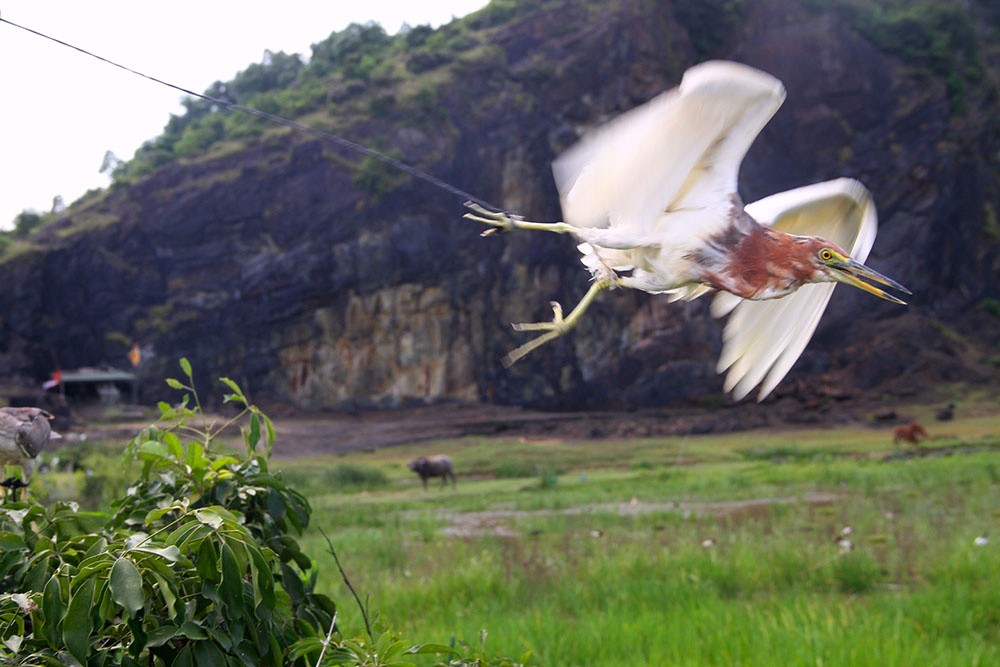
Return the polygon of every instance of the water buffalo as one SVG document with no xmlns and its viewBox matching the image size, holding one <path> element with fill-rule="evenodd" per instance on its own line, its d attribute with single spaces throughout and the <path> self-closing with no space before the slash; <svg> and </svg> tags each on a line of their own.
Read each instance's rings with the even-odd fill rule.
<svg viewBox="0 0 1000 667">
<path fill-rule="evenodd" d="M 442 487 L 446 486 L 449 476 L 455 489 L 456 483 L 451 459 L 447 456 L 443 455 L 436 455 L 429 457 L 420 457 L 409 462 L 408 467 L 419 475 L 423 484 L 424 489 L 427 490 L 427 482 L 428 478 L 437 477 L 442 477 Z"/>
</svg>

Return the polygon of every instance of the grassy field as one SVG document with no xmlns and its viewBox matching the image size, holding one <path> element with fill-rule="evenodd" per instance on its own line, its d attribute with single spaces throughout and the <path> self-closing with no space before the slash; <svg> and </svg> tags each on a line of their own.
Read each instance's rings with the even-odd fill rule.
<svg viewBox="0 0 1000 667">
<path fill-rule="evenodd" d="M 338 601 L 343 634 L 361 635 L 363 618 L 338 574 L 319 529 L 329 535 L 352 582 L 382 626 L 399 631 L 411 642 L 448 642 L 454 637 L 474 644 L 485 629 L 488 654 L 515 657 L 531 652 L 531 664 L 548 666 L 749 665 L 997 665 L 1000 660 L 1000 417 L 991 412 L 939 424 L 917 410 L 934 437 L 911 456 L 893 449 L 889 429 L 859 427 L 623 441 L 581 441 L 466 438 L 348 455 L 273 462 L 310 499 L 315 514 L 302 546 L 321 564 L 323 588 Z M 424 490 L 404 463 L 416 454 L 447 453 L 455 460 L 458 488 Z"/>
</svg>

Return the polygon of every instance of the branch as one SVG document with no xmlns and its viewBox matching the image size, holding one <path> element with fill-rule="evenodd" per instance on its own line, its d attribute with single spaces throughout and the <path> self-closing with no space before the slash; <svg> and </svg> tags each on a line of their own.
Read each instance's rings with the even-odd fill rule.
<svg viewBox="0 0 1000 667">
<path fill-rule="evenodd" d="M 316 667 L 320 667 L 322 665 L 322 661 L 329 644 L 330 644 L 335 627 L 337 618 L 337 614 L 336 611 L 333 615 L 327 635 L 323 642 L 323 646 L 316 663 Z"/>
<path fill-rule="evenodd" d="M 374 645 L 375 642 L 366 608 L 350 581 L 338 557 L 331 541 L 324 531 L 320 527 L 320 531 L 327 543 L 329 552 L 333 557 L 343 579 L 346 585 L 352 594 L 361 612 L 370 642 Z"/>
</svg>

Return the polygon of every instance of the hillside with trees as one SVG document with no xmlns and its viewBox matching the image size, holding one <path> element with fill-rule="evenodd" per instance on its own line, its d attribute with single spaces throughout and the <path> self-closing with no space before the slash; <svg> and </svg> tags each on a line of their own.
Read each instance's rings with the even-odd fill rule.
<svg viewBox="0 0 1000 667">
<path fill-rule="evenodd" d="M 740 180 L 744 200 L 838 176 L 858 177 L 874 193 L 881 227 L 870 263 L 914 290 L 907 309 L 839 289 L 813 341 L 775 398 L 813 403 L 866 393 L 889 396 L 996 380 L 1000 363 L 1000 116 L 998 112 L 998 5 L 990 0 L 939 2 L 773 0 L 688 3 L 646 0 L 496 0 L 479 12 L 434 30 L 420 25 L 391 37 L 378 25 L 355 25 L 317 41 L 308 58 L 276 52 L 195 98 L 129 160 L 113 165 L 113 185 L 46 216 L 20 216 L 15 230 L 3 237 L 0 278 L 0 373 L 32 387 L 56 368 L 121 363 L 134 343 L 144 351 L 140 372 L 150 397 L 167 371 L 183 355 L 212 376 L 229 374 L 261 396 L 306 409 L 395 406 L 450 400 L 556 407 L 624 407 L 719 403 L 724 398 L 715 368 L 722 327 L 708 315 L 708 303 L 668 304 L 666 299 L 622 291 L 604 295 L 575 333 L 506 370 L 499 359 L 520 341 L 508 323 L 548 317 L 548 301 L 575 303 L 588 286 L 573 243 L 564 238 L 479 237 L 479 226 L 462 220 L 462 199 L 328 139 L 242 112 L 233 105 L 274 114 L 378 150 L 491 203 L 535 219 L 560 219 L 559 203 L 548 165 L 587 129 L 676 85 L 686 67 L 709 58 L 733 59 L 764 69 L 784 81 L 789 98 L 749 152 Z"/>
</svg>

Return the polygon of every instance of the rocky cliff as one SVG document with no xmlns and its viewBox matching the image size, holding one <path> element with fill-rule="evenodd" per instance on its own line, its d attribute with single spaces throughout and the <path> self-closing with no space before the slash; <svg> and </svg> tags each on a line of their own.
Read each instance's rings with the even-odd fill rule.
<svg viewBox="0 0 1000 667">
<path fill-rule="evenodd" d="M 0 375 L 38 381 L 54 368 L 123 361 L 129 343 L 141 343 L 146 396 L 154 396 L 180 356 L 188 356 L 202 376 L 227 375 L 247 384 L 255 395 L 313 409 L 353 405 L 382 406 L 451 399 L 556 407 L 657 405 L 721 399 L 721 380 L 714 371 L 722 330 L 703 303 L 669 304 L 664 299 L 622 290 L 603 295 L 576 331 L 508 370 L 498 360 L 520 341 L 508 322 L 549 319 L 548 301 L 574 304 L 589 283 L 570 238 L 516 233 L 483 239 L 478 226 L 462 219 L 461 199 L 419 180 L 413 180 L 308 134 L 277 127 L 173 161 L 109 190 L 82 199 L 36 232 L 30 243 L 7 251 L 0 269 Z M 932 2 L 919 11 L 873 14 L 860 3 L 783 0 L 702 3 L 713 11 L 705 15 L 668 0 L 502 2 L 440 30 L 453 50 L 435 60 L 426 49 L 391 54 L 399 63 L 373 76 L 324 79 L 325 115 L 300 118 L 386 151 L 498 206 L 538 219 L 559 219 L 559 205 L 549 169 L 550 160 L 592 126 L 675 85 L 686 67 L 707 57 L 738 60 L 771 72 L 786 83 L 788 100 L 760 136 L 744 164 L 740 187 L 746 200 L 839 175 L 859 178 L 873 191 L 880 214 L 880 233 L 869 263 L 914 289 L 912 305 L 903 309 L 849 289 L 838 290 L 812 343 L 778 393 L 813 397 L 858 391 L 911 392 L 942 383 L 996 380 L 1000 317 L 1000 128 L 996 13 L 986 1 L 961 3 L 941 26 Z"/>
</svg>

